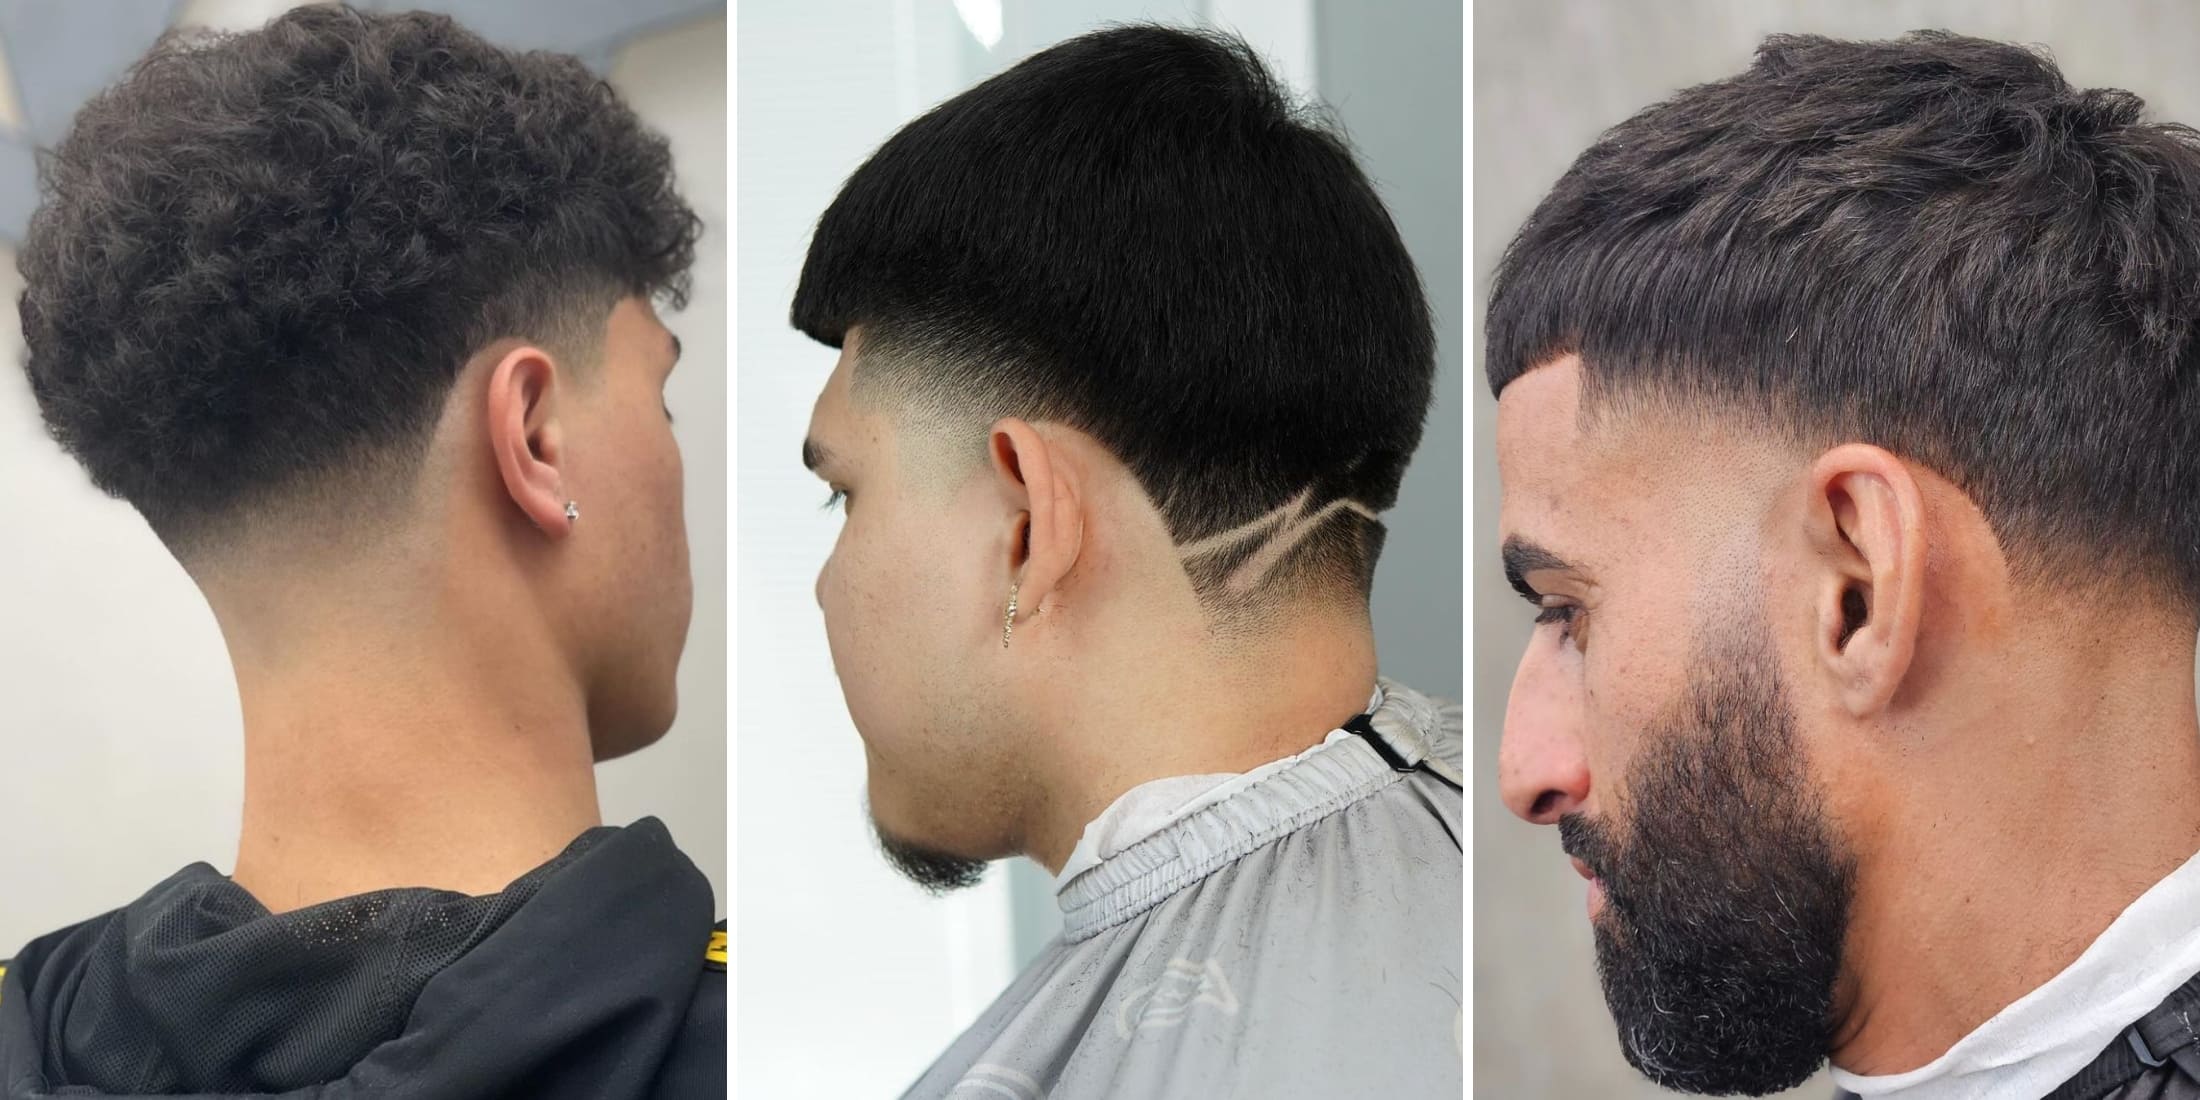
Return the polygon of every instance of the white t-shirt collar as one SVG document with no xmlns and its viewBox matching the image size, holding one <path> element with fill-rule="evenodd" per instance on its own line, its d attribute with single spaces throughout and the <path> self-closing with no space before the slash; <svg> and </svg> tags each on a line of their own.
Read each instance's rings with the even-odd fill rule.
<svg viewBox="0 0 2200 1100">
<path fill-rule="evenodd" d="M 2090 1064 L 2111 1041 L 2200 971 L 2200 854 L 2196 854 L 2130 904 L 2072 964 L 1986 1021 L 1934 1061 L 1906 1073 L 1861 1077 L 1834 1068 L 1835 1084 L 1862 1097 L 1901 1100 L 1961 1100 L 2045 1096 Z"/>
<path fill-rule="evenodd" d="M 1201 809 L 1214 804 L 1276 772 L 1353 735 L 1341 728 L 1330 731 L 1321 742 L 1295 755 L 1267 763 L 1242 773 L 1218 773 L 1169 777 L 1145 782 L 1123 793 L 1086 827 L 1054 880 L 1057 896 L 1077 877 L 1134 844 Z M 1383 702 L 1381 686 L 1375 688 L 1365 713 L 1372 714 Z"/>
</svg>

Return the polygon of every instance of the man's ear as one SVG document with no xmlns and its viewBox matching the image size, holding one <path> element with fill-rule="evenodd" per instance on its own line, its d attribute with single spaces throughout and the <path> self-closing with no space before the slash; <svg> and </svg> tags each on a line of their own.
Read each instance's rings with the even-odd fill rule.
<svg viewBox="0 0 2200 1100">
<path fill-rule="evenodd" d="M 1821 455 L 1811 468 L 1808 501 L 1810 542 L 1824 565 L 1814 600 L 1817 659 L 1833 681 L 1839 704 L 1853 716 L 1862 717 L 1888 708 L 1911 669 L 1922 623 L 1928 535 L 1922 491 L 1906 465 L 1887 450 L 1866 444 L 1844 444 Z"/>
<path fill-rule="evenodd" d="M 502 354 L 489 373 L 485 423 L 503 487 L 516 506 L 538 528 L 556 538 L 569 534 L 573 523 L 567 518 L 561 429 L 557 412 L 559 372 L 548 352 L 534 345 L 521 345 Z"/>
<path fill-rule="evenodd" d="M 1059 594 L 1059 585 L 1081 556 L 1084 519 L 1080 487 L 1071 464 L 1063 461 L 1061 452 L 1028 422 L 1011 417 L 996 421 L 989 432 L 989 455 L 994 478 L 1012 508 L 1005 567 L 1018 588 L 1018 619 L 1041 613 Z"/>
</svg>

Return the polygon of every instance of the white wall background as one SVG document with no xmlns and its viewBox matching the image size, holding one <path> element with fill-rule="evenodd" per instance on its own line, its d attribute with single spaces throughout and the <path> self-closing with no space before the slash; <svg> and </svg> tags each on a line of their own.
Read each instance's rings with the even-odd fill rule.
<svg viewBox="0 0 2200 1100">
<path fill-rule="evenodd" d="M 1460 144 L 1460 9 L 1448 0 L 1326 4 L 1310 0 L 743 0 L 738 8 L 739 318 L 737 405 L 740 665 L 737 794 L 741 892 L 736 924 L 739 1094 L 791 1098 L 897 1095 L 1011 979 L 1015 967 L 1060 926 L 1043 871 L 1017 859 L 974 891 L 934 900 L 898 878 L 875 853 L 862 807 L 863 759 L 832 671 L 812 587 L 840 521 L 818 509 L 825 492 L 797 460 L 810 409 L 836 355 L 789 328 L 786 317 L 813 224 L 845 178 L 877 145 L 926 108 L 1056 41 L 1114 21 L 1218 22 L 1244 35 L 1300 92 L 1316 91 L 1338 108 L 1427 277 L 1444 351 L 1437 409 L 1396 513 L 1377 585 L 1377 628 L 1384 661 L 1434 692 L 1461 690 Z M 1449 73 L 1415 98 L 1382 70 L 1381 49 L 1420 58 L 1426 47 Z"/>
<path fill-rule="evenodd" d="M 21 344 L 14 304 L 21 284 L 10 252 L 0 269 L 0 543 L 0 959 L 37 934 L 122 904 L 187 863 L 203 859 L 226 871 L 235 855 L 242 782 L 238 707 L 221 637 L 195 587 L 129 508 L 98 493 L 77 466 L 44 434 L 20 368 Z M 658 815 L 726 898 L 726 480 L 726 26 L 721 17 L 668 29 L 627 44 L 608 75 L 643 117 L 671 138 L 684 193 L 705 221 L 690 308 L 665 319 L 687 348 L 668 392 L 687 466 L 686 504 L 695 579 L 695 615 L 680 675 L 681 715 L 662 744 L 600 770 L 602 803 L 607 823 Z M 229 29 L 251 28 L 292 5 L 276 0 L 193 0 L 178 22 Z M 0 124 L 12 108 L 13 95 L 0 97 Z M 37 48 L 35 43 L 5 42 L 0 51 Z"/>
<path fill-rule="evenodd" d="M 1590 931 L 1582 913 L 1582 885 L 1560 853 L 1555 830 L 1531 827 L 1510 816 L 1495 796 L 1495 764 L 1505 700 L 1531 618 L 1502 580 L 1495 525 L 1499 498 L 1493 451 L 1495 404 L 1481 378 L 1479 327 L 1487 278 L 1504 246 L 1543 194 L 1599 131 L 1685 86 L 1741 72 L 1764 35 L 1780 31 L 1878 39 L 1928 27 L 2049 47 L 2073 84 L 2122 87 L 2143 96 L 2156 117 L 2200 125 L 2200 68 L 2192 64 L 2193 45 L 2200 42 L 2200 7 L 2178 0 L 2080 4 L 2033 0 L 1876 0 L 1872 2 L 1680 0 L 1652 5 L 1616 0 L 1480 0 L 1475 7 L 1474 373 L 1475 461 L 1474 785 L 1475 1073 L 1477 1092 L 1506 1097 L 1665 1097 L 1625 1065 L 1594 974 Z M 1816 1098 L 1831 1095 L 1831 1081 L 1824 1074 L 1786 1096 Z"/>
</svg>

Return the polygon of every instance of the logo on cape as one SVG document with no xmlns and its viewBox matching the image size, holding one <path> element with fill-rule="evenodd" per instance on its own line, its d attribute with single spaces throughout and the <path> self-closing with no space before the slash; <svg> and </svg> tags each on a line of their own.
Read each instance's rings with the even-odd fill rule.
<svg viewBox="0 0 2200 1100">
<path fill-rule="evenodd" d="M 1218 963 L 1210 958 L 1203 963 L 1177 957 L 1169 961 L 1161 980 L 1135 989 L 1124 998 L 1117 1013 L 1118 1031 L 1123 1039 L 1131 1039 L 1137 1031 L 1169 1028 L 1183 1023 L 1196 1005 L 1207 1004 L 1229 1017 L 1238 1014 L 1239 1003 Z"/>
</svg>

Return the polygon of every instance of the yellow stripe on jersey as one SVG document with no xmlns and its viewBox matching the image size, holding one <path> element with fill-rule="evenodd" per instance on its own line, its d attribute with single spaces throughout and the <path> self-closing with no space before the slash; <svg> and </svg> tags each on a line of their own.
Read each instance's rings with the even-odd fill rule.
<svg viewBox="0 0 2200 1100">
<path fill-rule="evenodd" d="M 706 961 L 724 964 L 728 963 L 727 950 L 727 935 L 724 931 L 712 930 L 705 954 Z"/>
</svg>

